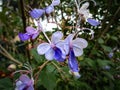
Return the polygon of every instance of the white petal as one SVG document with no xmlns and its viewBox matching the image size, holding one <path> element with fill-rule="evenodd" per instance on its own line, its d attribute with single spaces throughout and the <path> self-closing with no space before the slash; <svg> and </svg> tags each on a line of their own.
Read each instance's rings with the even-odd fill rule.
<svg viewBox="0 0 120 90">
<path fill-rule="evenodd" d="M 69 51 L 69 44 L 65 42 L 62 40 L 56 44 L 56 47 L 60 48 L 63 54 L 67 55 Z"/>
<path fill-rule="evenodd" d="M 81 56 L 83 53 L 83 49 L 77 47 L 73 47 L 73 49 L 75 56 Z"/>
<path fill-rule="evenodd" d="M 70 43 L 72 40 L 74 36 L 74 34 L 69 34 L 64 41 L 67 43 Z"/>
<path fill-rule="evenodd" d="M 80 9 L 87 9 L 89 6 L 89 2 L 87 2 L 83 4 Z"/>
<path fill-rule="evenodd" d="M 60 31 L 58 31 L 54 33 L 53 34 L 51 38 L 51 40 L 54 44 L 57 43 L 61 38 L 62 40 L 63 35 L 64 34 Z"/>
<path fill-rule="evenodd" d="M 73 46 L 80 48 L 86 48 L 88 45 L 88 43 L 85 39 L 81 38 L 76 38 L 76 39 L 72 41 Z"/>
<path fill-rule="evenodd" d="M 49 60 L 53 60 L 54 58 L 54 51 L 51 47 L 45 54 L 46 59 Z"/>
<path fill-rule="evenodd" d="M 29 26 L 26 28 L 26 32 L 31 35 L 32 34 L 36 33 L 37 30 L 31 26 Z"/>
<path fill-rule="evenodd" d="M 82 76 L 78 73 L 80 72 L 73 72 L 74 75 L 76 79 L 78 79 Z"/>
<path fill-rule="evenodd" d="M 46 53 L 51 47 L 50 44 L 46 43 L 41 43 L 43 44 L 38 45 L 37 50 L 38 54 L 42 55 Z"/>
<path fill-rule="evenodd" d="M 60 0 L 53 0 L 52 3 L 53 6 L 59 5 L 60 4 Z"/>
</svg>

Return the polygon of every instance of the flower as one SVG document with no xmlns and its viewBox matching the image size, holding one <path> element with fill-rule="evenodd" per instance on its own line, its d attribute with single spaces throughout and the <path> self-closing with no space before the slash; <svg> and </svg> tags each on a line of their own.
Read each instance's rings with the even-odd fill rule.
<svg viewBox="0 0 120 90">
<path fill-rule="evenodd" d="M 16 82 L 16 86 L 15 90 L 34 90 L 33 86 L 34 84 L 34 83 L 33 79 L 30 79 L 26 74 L 22 74 Z"/>
<path fill-rule="evenodd" d="M 49 14 L 53 12 L 54 10 L 54 6 L 52 4 L 47 7 L 45 9 L 46 14 Z"/>
<path fill-rule="evenodd" d="M 86 40 L 82 38 L 77 38 L 73 40 L 74 34 L 72 34 L 68 35 L 68 36 L 65 40 L 66 44 L 64 46 L 66 53 L 68 53 L 69 54 L 68 65 L 70 69 L 73 73 L 79 72 L 78 63 L 76 59 L 77 56 L 81 56 L 83 53 L 83 49 L 87 47 L 88 44 Z M 79 76 L 78 73 L 77 76 Z"/>
<path fill-rule="evenodd" d="M 45 13 L 48 14 L 52 13 L 54 10 L 54 6 L 59 5 L 60 4 L 60 0 L 53 0 L 51 4 L 52 5 L 47 6 L 45 9 Z"/>
<path fill-rule="evenodd" d="M 54 59 L 60 62 L 63 62 L 66 56 L 63 48 L 62 47 L 63 43 L 61 39 L 62 39 L 63 35 L 63 33 L 59 31 L 58 31 L 54 33 L 53 34 L 51 38 L 51 43 L 43 43 L 39 45 L 38 44 L 37 50 L 38 54 L 42 55 L 45 54 L 46 59 L 49 60 L 53 60 Z"/>
<path fill-rule="evenodd" d="M 89 10 L 90 9 L 86 9 L 89 7 L 89 3 L 87 2 L 83 4 L 79 10 L 79 12 L 80 16 L 86 20 L 86 22 L 87 22 L 93 26 L 96 26 L 100 24 L 100 22 L 94 19 L 92 19 L 92 15 Z"/>
<path fill-rule="evenodd" d="M 53 6 L 59 5 L 60 4 L 60 0 L 53 0 L 52 3 Z"/>
<path fill-rule="evenodd" d="M 30 26 L 29 25 L 26 29 L 26 33 L 19 33 L 19 38 L 23 41 L 25 41 L 31 38 L 34 39 L 39 35 L 40 30 L 36 30 L 36 29 Z"/>
<path fill-rule="evenodd" d="M 42 9 L 35 9 L 37 8 L 33 9 L 34 10 L 30 11 L 30 16 L 35 19 L 37 19 L 41 17 L 44 13 L 45 11 Z"/>
<path fill-rule="evenodd" d="M 113 52 L 110 52 L 108 55 L 109 58 L 112 58 L 114 54 Z"/>
<path fill-rule="evenodd" d="M 93 26 L 96 26 L 100 24 L 100 22 L 94 19 L 90 18 L 89 19 L 88 17 L 87 22 Z"/>
</svg>

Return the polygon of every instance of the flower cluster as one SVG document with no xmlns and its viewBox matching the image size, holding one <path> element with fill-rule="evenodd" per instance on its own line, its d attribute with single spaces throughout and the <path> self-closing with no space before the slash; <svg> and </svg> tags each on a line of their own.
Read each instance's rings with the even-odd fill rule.
<svg viewBox="0 0 120 90">
<path fill-rule="evenodd" d="M 49 14 L 53 12 L 54 10 L 54 6 L 56 6 L 60 4 L 60 0 L 53 0 L 51 4 L 45 8 L 43 9 L 36 9 L 36 8 L 31 11 L 30 10 L 30 15 L 33 19 L 37 19 L 41 17 L 44 13 L 47 14 Z"/>
<path fill-rule="evenodd" d="M 29 38 L 34 39 L 39 35 L 40 31 L 39 29 L 36 29 L 30 26 L 29 25 L 26 29 L 26 33 L 19 33 L 19 38 L 23 41 L 24 41 L 31 39 Z"/>
<path fill-rule="evenodd" d="M 84 20 L 93 26 L 96 26 L 100 24 L 100 22 L 94 19 L 92 19 L 92 15 L 89 10 L 88 7 L 89 7 L 89 3 L 87 2 L 85 3 L 79 8 L 78 4 L 76 3 L 78 7 L 77 9 L 79 10 L 77 10 L 79 15 L 80 15 L 81 19 L 86 19 Z"/>
<path fill-rule="evenodd" d="M 53 12 L 54 10 L 54 6 L 56 6 L 60 4 L 60 0 L 53 0 L 51 4 L 45 8 L 41 9 L 36 9 L 36 8 L 29 12 L 31 17 L 37 21 L 38 27 L 37 29 L 30 26 L 29 25 L 26 29 L 26 33 L 19 33 L 19 36 L 22 41 L 25 41 L 31 38 L 32 39 L 34 39 L 39 36 L 40 32 L 42 32 L 47 40 L 49 41 L 47 42 L 42 43 L 37 46 L 37 51 L 39 55 L 45 55 L 45 58 L 48 60 L 56 60 L 58 62 L 67 62 L 68 64 L 69 69 L 70 67 L 70 72 L 72 73 L 78 78 L 80 77 L 79 72 L 80 69 L 79 68 L 78 62 L 76 58 L 82 55 L 83 55 L 83 49 L 87 47 L 88 46 L 88 42 L 84 39 L 82 38 L 76 37 L 76 32 L 74 33 L 69 34 L 65 39 L 61 31 L 57 31 L 52 34 L 51 39 L 49 39 L 49 38 L 42 27 L 42 25 L 40 23 L 39 19 L 45 12 L 45 14 L 49 14 Z M 78 13 L 80 17 L 79 20 L 81 21 L 82 18 L 84 18 L 86 22 L 87 22 L 93 26 L 96 26 L 100 24 L 100 22 L 95 20 L 96 19 L 92 19 L 91 15 L 88 8 L 89 4 L 88 2 L 84 3 L 80 8 L 75 0 L 77 8 Z M 31 87 L 32 84 L 31 79 L 24 75 L 22 75 L 18 81 L 17 87 L 18 89 L 20 85 L 23 85 L 23 88 L 27 88 Z M 25 78 L 26 80 L 25 82 L 22 78 Z M 28 83 L 29 81 L 29 84 L 26 84 L 26 82 Z M 80 23 L 75 23 L 78 24 Z M 90 30 L 89 28 L 88 30 Z"/>
<path fill-rule="evenodd" d="M 15 90 L 34 90 L 33 86 L 34 82 L 32 78 L 31 80 L 26 74 L 22 74 L 16 82 L 16 86 Z"/>
</svg>

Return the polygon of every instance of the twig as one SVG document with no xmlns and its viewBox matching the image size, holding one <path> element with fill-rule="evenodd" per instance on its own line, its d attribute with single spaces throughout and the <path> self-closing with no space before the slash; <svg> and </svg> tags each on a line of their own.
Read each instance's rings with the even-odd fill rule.
<svg viewBox="0 0 120 90">
<path fill-rule="evenodd" d="M 35 79 L 35 85 L 37 82 L 38 78 L 41 71 L 50 61 L 47 60 L 47 61 L 42 64 L 42 65 L 38 67 L 39 71 L 34 75 Z"/>
<path fill-rule="evenodd" d="M 8 58 L 13 62 L 15 62 L 15 63 L 20 65 L 21 67 L 22 65 L 22 63 L 14 58 L 13 59 L 12 55 L 9 54 L 5 48 L 0 45 L 0 48 L 5 52 L 0 51 L 1 54 Z"/>
<path fill-rule="evenodd" d="M 110 27 L 110 26 L 113 22 L 120 10 L 120 8 L 119 6 L 115 13 L 113 17 L 110 22 L 100 35 L 101 38 L 106 32 L 107 32 Z"/>
<path fill-rule="evenodd" d="M 65 80 L 64 76 L 63 77 L 62 72 L 64 74 L 64 72 L 60 69 L 62 68 L 60 68 L 53 62 L 51 62 L 57 69 L 61 76 L 63 80 Z"/>
</svg>

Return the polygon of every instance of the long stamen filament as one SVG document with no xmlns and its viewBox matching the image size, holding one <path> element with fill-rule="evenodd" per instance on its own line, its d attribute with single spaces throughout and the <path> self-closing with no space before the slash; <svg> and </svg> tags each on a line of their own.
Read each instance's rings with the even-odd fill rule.
<svg viewBox="0 0 120 90">
<path fill-rule="evenodd" d="M 47 35 L 43 29 L 43 28 L 40 22 L 38 21 L 37 20 L 38 25 L 38 29 L 41 30 L 45 37 L 47 39 L 50 44 L 51 44 L 51 42 Z"/>
</svg>

